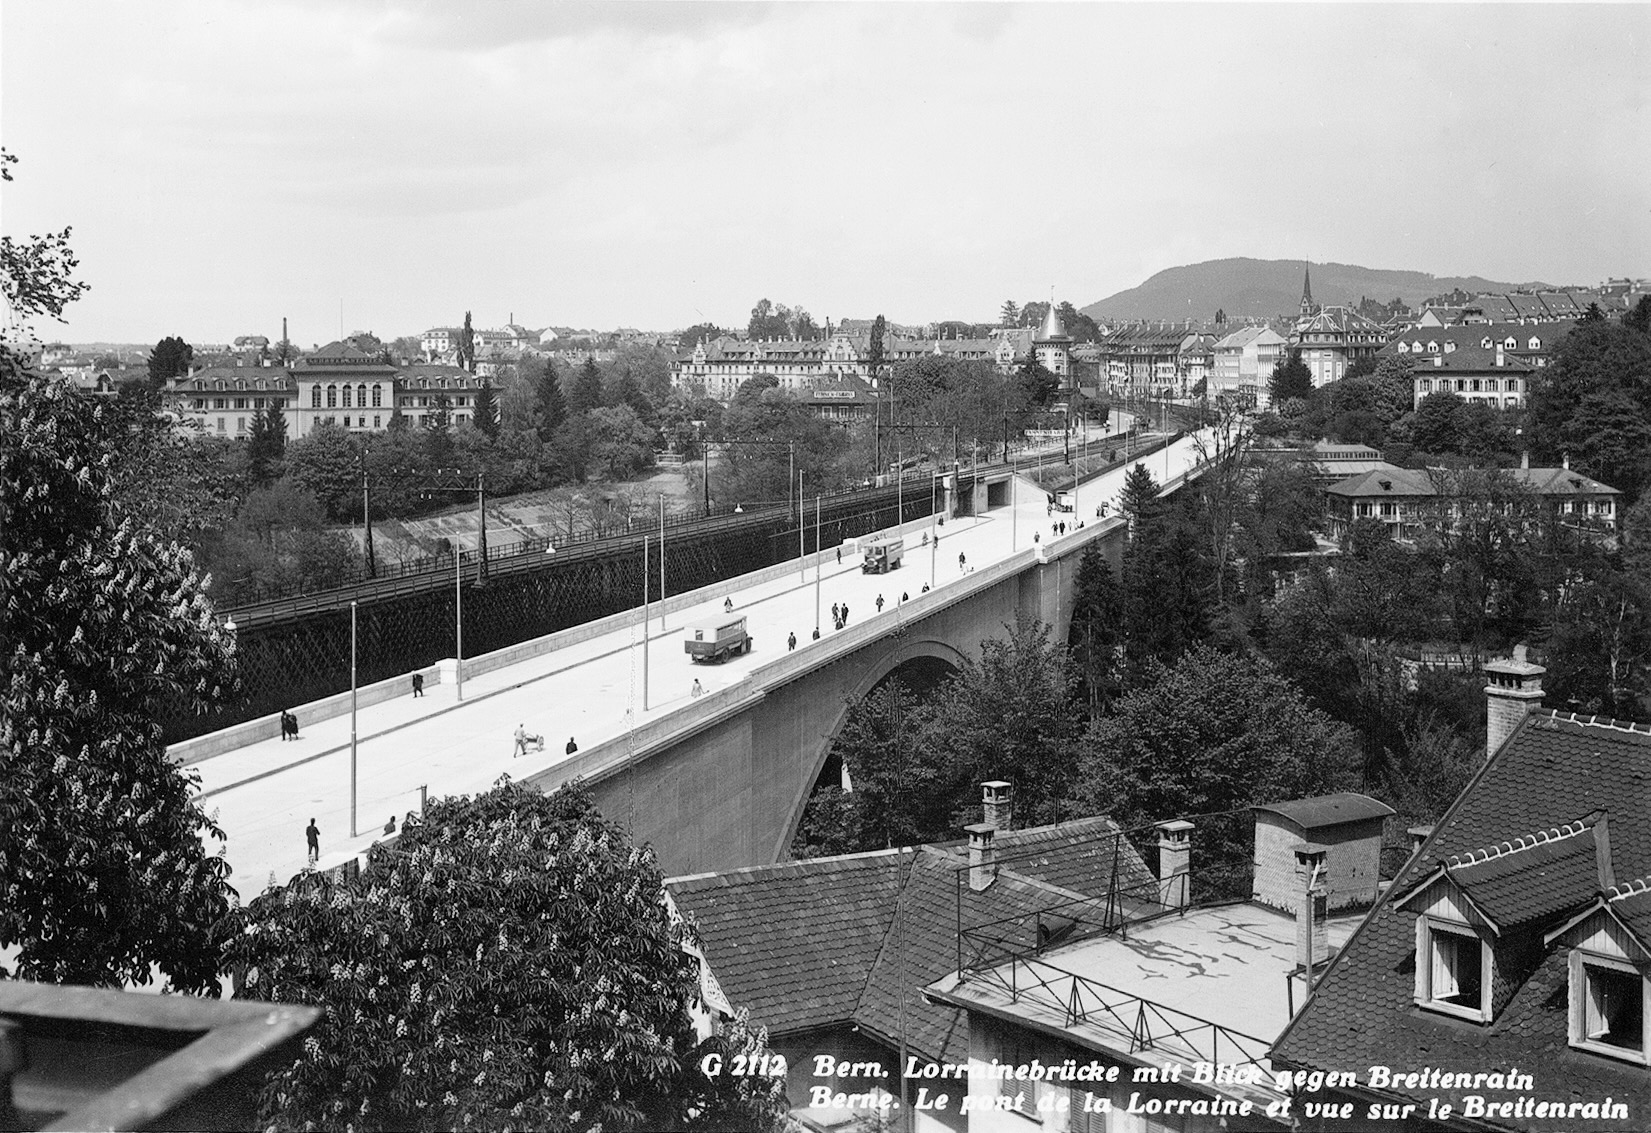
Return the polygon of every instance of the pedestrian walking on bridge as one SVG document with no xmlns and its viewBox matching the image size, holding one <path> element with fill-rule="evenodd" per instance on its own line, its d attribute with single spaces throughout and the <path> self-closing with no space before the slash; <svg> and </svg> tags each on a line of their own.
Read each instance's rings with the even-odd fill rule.
<svg viewBox="0 0 1651 1133">
<path fill-rule="evenodd" d="M 319 854 L 319 829 L 313 816 L 305 830 L 308 855 L 308 861 L 312 864 L 318 860 Z"/>
</svg>

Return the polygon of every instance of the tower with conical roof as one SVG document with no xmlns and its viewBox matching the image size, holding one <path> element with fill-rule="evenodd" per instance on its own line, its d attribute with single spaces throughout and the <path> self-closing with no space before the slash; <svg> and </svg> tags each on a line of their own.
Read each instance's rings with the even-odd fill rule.
<svg viewBox="0 0 1651 1133">
<path fill-rule="evenodd" d="M 1317 313 L 1320 308 L 1314 302 L 1311 291 L 1310 272 L 1310 262 L 1304 262 L 1304 276 L 1303 291 L 1300 308 L 1301 317 L 1309 317 Z"/>
<path fill-rule="evenodd" d="M 1057 376 L 1060 380 L 1062 388 L 1067 388 L 1071 371 L 1070 358 L 1072 340 L 1068 334 L 1056 305 L 1052 300 L 1041 328 L 1033 343 L 1034 354 L 1038 362 Z"/>
</svg>

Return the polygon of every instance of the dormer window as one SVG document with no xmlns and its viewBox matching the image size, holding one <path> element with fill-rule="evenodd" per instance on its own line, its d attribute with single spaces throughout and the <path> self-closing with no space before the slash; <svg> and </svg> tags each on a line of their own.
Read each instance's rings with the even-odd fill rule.
<svg viewBox="0 0 1651 1133">
<path fill-rule="evenodd" d="M 1426 914 L 1417 918 L 1417 943 L 1415 1000 L 1419 1006 L 1479 1022 L 1489 1021 L 1492 1014 L 1491 1001 L 1493 958 L 1491 947 L 1472 927 Z"/>
<path fill-rule="evenodd" d="M 1512 350 L 1517 348 L 1517 340 L 1513 336 L 1509 336 L 1504 340 L 1503 345 L 1504 349 Z"/>
<path fill-rule="evenodd" d="M 1493 341 L 1490 336 L 1486 336 L 1481 339 L 1480 346 L 1483 349 L 1490 350 L 1493 346 Z"/>
<path fill-rule="evenodd" d="M 1643 1021 L 1651 994 L 1651 981 L 1633 965 L 1625 961 L 1589 952 L 1579 948 L 1570 953 L 1570 1046 L 1641 1064 L 1649 1064 Z"/>
<path fill-rule="evenodd" d="M 1427 349 L 1428 353 L 1433 354 L 1439 353 L 1439 344 L 1435 341 L 1430 341 L 1427 345 Z"/>
<path fill-rule="evenodd" d="M 1542 346 L 1541 339 L 1536 336 L 1532 336 L 1528 342 L 1528 349 L 1535 351 L 1540 350 Z"/>
</svg>

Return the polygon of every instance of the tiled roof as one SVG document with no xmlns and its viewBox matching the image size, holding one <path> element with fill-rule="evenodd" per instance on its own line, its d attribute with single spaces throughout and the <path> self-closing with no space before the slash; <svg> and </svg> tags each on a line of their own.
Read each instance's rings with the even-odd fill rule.
<svg viewBox="0 0 1651 1133">
<path fill-rule="evenodd" d="M 957 968 L 958 898 L 965 927 L 1001 922 L 994 934 L 1030 949 L 1039 920 L 1031 914 L 1106 894 L 1112 879 L 1116 826 L 1107 818 L 1093 818 L 1000 834 L 995 837 L 1000 863 L 995 882 L 979 893 L 968 888 L 966 849 L 958 843 L 832 857 L 667 880 L 667 886 L 679 909 L 695 918 L 708 961 L 734 1005 L 748 1007 L 754 1022 L 778 1034 L 850 1022 L 895 1045 L 903 1029 L 909 1047 L 928 1058 L 962 1062 L 968 1058 L 967 1025 L 960 1012 L 924 1002 L 920 989 Z M 1150 881 L 1152 874 L 1125 840 L 1117 871 L 1120 885 Z"/>
<path fill-rule="evenodd" d="M 1451 858 L 1444 872 L 1467 894 L 1470 899 L 1500 930 L 1563 913 L 1587 904 L 1598 892 L 1612 884 L 1608 842 L 1603 841 L 1606 827 L 1593 816 L 1565 826 Z"/>
<path fill-rule="evenodd" d="M 1341 496 L 1364 498 L 1380 498 L 1433 496 L 1438 493 L 1426 471 L 1398 468 L 1367 471 L 1330 485 L 1325 491 Z"/>
<path fill-rule="evenodd" d="M 903 1018 L 908 1047 L 933 1060 L 962 1063 L 968 1060 L 968 1025 L 965 1015 L 953 1008 L 925 1003 L 920 989 L 958 968 L 956 929 L 960 896 L 964 927 L 1023 917 L 1000 932 L 1017 947 L 1029 951 L 1035 946 L 1036 921 L 1025 914 L 1084 896 L 1054 889 L 1001 868 L 992 885 L 979 893 L 969 888 L 966 875 L 967 857 L 955 851 L 927 845 L 911 856 L 909 877 L 900 897 L 900 914 L 885 937 L 852 1021 L 892 1045 L 898 1045 Z"/>
<path fill-rule="evenodd" d="M 893 920 L 902 863 L 894 850 L 811 860 L 674 879 L 667 884 L 679 908 L 695 918 L 704 950 L 726 994 L 735 1005 L 749 1008 L 753 1020 L 777 1033 L 850 1019 Z"/>
<path fill-rule="evenodd" d="M 1546 495 L 1593 495 L 1597 494 L 1620 495 L 1618 490 L 1570 469 L 1560 468 L 1525 468 L 1508 470 L 1510 475 L 1534 491 Z"/>
<path fill-rule="evenodd" d="M 1490 1024 L 1476 1024 L 1424 1011 L 1413 1004 L 1415 949 L 1414 915 L 1398 908 L 1397 897 L 1459 855 L 1474 853 L 1602 810 L 1608 819 L 1611 862 L 1618 877 L 1651 876 L 1651 729 L 1543 711 L 1530 717 L 1485 765 L 1445 815 L 1424 847 L 1400 872 L 1391 889 L 1345 947 L 1274 1048 L 1274 1059 L 1293 1066 L 1339 1069 L 1380 1064 L 1456 1072 L 1516 1065 L 1534 1072 L 1541 1098 L 1614 1098 L 1630 1106 L 1631 1123 L 1590 1122 L 1595 1129 L 1629 1129 L 1651 1112 L 1651 1076 L 1641 1067 L 1568 1049 L 1567 958 L 1564 947 L 1553 947 L 1515 987 Z M 1536 891 L 1531 904 L 1552 904 L 1544 895 L 1574 863 L 1554 860 L 1523 876 Z M 1574 1129 L 1574 1121 L 1528 1118 L 1519 1127 L 1534 1130 Z M 1636 896 L 1622 903 L 1636 919 L 1651 915 L 1651 900 Z M 1460 1105 L 1456 1090 L 1413 1091 Z"/>
</svg>

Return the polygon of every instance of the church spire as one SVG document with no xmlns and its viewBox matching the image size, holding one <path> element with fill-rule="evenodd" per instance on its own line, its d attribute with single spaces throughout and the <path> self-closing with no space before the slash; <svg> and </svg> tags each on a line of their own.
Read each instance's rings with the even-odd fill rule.
<svg viewBox="0 0 1651 1133">
<path fill-rule="evenodd" d="M 1301 315 L 1308 316 L 1316 313 L 1318 309 L 1312 298 L 1310 275 L 1310 262 L 1304 262 L 1304 273 L 1303 292 L 1301 302 Z"/>
</svg>

